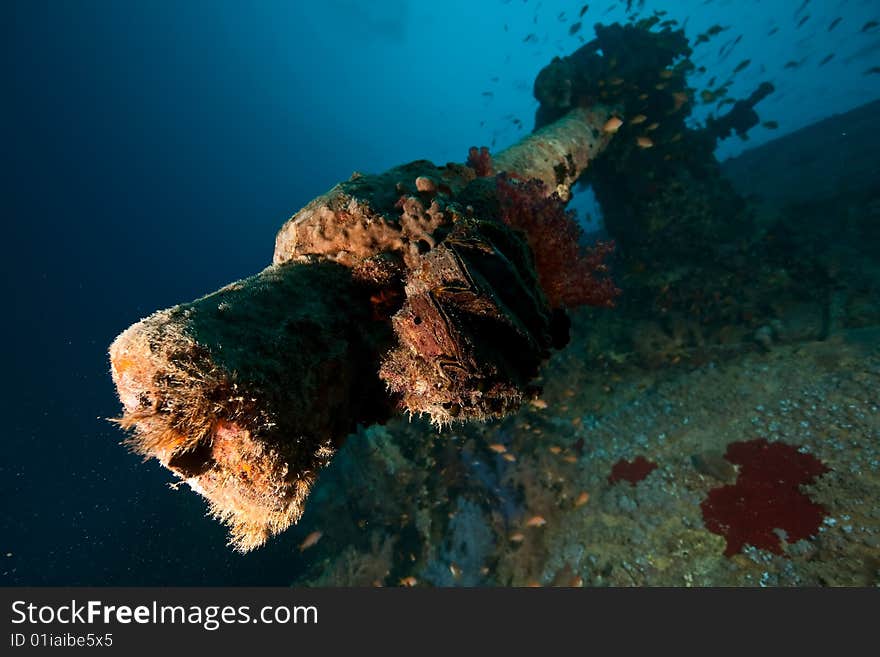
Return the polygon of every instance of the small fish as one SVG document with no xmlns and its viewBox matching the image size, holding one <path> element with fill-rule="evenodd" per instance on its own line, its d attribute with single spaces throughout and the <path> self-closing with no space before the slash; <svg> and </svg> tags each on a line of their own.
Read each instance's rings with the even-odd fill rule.
<svg viewBox="0 0 880 657">
<path fill-rule="evenodd" d="M 506 453 L 507 449 L 505 445 L 498 443 L 488 445 L 490 450 L 496 453 L 501 454 Z"/>
<path fill-rule="evenodd" d="M 714 36 L 730 28 L 728 27 L 723 27 L 719 24 L 715 24 L 707 30 L 706 34 L 710 36 Z"/>
<path fill-rule="evenodd" d="M 453 577 L 456 581 L 460 579 L 461 575 L 461 570 L 455 562 L 450 562 L 450 571 Z"/>
<path fill-rule="evenodd" d="M 648 137 L 644 136 L 640 136 L 636 138 L 636 143 L 639 148 L 646 149 L 652 148 L 654 145 L 653 141 Z"/>
<path fill-rule="evenodd" d="M 661 21 L 657 16 L 653 16 L 641 20 L 636 23 L 636 27 L 640 29 L 649 30 L 658 23 Z"/>
<path fill-rule="evenodd" d="M 562 448 L 556 445 L 552 445 L 548 448 L 551 453 L 552 453 L 556 455 L 560 454 L 562 450 Z"/>
<path fill-rule="evenodd" d="M 832 31 L 842 20 L 842 17 L 837 17 L 830 23 L 827 29 L 828 32 Z"/>
<path fill-rule="evenodd" d="M 580 10 L 579 14 L 579 18 L 584 16 L 583 15 L 589 10 L 589 5 L 585 4 Z"/>
<path fill-rule="evenodd" d="M 413 576 L 409 576 L 403 578 L 399 580 L 399 584 L 406 587 L 415 587 L 419 581 Z"/>
<path fill-rule="evenodd" d="M 529 519 L 526 523 L 526 527 L 541 527 L 546 525 L 546 521 L 543 517 L 539 515 L 535 515 Z"/>
<path fill-rule="evenodd" d="M 700 97 L 704 103 L 709 103 L 715 101 L 715 94 L 710 90 L 707 89 L 700 92 Z"/>
<path fill-rule="evenodd" d="M 829 62 L 835 57 L 835 53 L 830 53 L 824 58 L 820 61 L 819 66 L 823 66 Z"/>
<path fill-rule="evenodd" d="M 777 121 L 769 120 L 771 121 L 765 121 L 762 125 L 766 128 L 771 129 L 773 130 L 778 129 L 779 125 Z"/>
<path fill-rule="evenodd" d="M 880 25 L 880 23 L 876 20 L 873 20 L 866 22 L 862 28 L 861 28 L 860 32 L 866 32 L 871 29 Z"/>
<path fill-rule="evenodd" d="M 673 77 L 674 73 L 675 72 L 669 69 L 664 69 L 659 72 L 659 77 L 663 79 L 669 79 Z"/>
<path fill-rule="evenodd" d="M 529 33 L 523 40 L 524 43 L 536 42 L 537 40 L 537 36 L 533 33 Z"/>
<path fill-rule="evenodd" d="M 630 124 L 637 125 L 643 123 L 647 120 L 647 116 L 643 114 L 639 114 L 630 119 Z"/>
<path fill-rule="evenodd" d="M 503 459 L 509 462 L 515 462 L 516 458 L 513 454 L 509 453 L 505 453 L 501 455 Z"/>
<path fill-rule="evenodd" d="M 520 543 L 524 541 L 525 535 L 521 532 L 517 532 L 510 535 L 509 540 L 514 543 Z"/>
<path fill-rule="evenodd" d="M 303 540 L 299 547 L 300 553 L 307 549 L 317 544 L 324 534 L 320 531 L 313 531 Z"/>
<path fill-rule="evenodd" d="M 696 69 L 696 65 L 688 59 L 684 59 L 674 66 L 672 70 L 676 73 L 683 73 L 692 71 Z"/>
<path fill-rule="evenodd" d="M 557 17 L 560 22 L 564 22 L 565 20 L 565 12 L 563 11 Z"/>
<path fill-rule="evenodd" d="M 804 0 L 802 4 L 799 7 L 794 14 L 795 18 L 801 11 L 803 11 L 809 3 L 810 0 Z"/>
<path fill-rule="evenodd" d="M 482 96 L 487 97 L 494 97 L 494 93 L 491 91 L 484 91 L 483 93 L 482 91 Z"/>
<path fill-rule="evenodd" d="M 671 95 L 673 96 L 674 103 L 673 112 L 678 110 L 689 101 L 689 95 L 685 92 L 675 92 Z"/>
<path fill-rule="evenodd" d="M 806 23 L 810 17 L 810 15 L 806 15 L 799 21 L 796 27 L 796 29 L 798 29 Z"/>
<path fill-rule="evenodd" d="M 575 502 L 575 507 L 581 507 L 589 502 L 590 496 L 588 492 L 582 491 L 576 499 Z"/>
<path fill-rule="evenodd" d="M 719 481 L 728 483 L 736 479 L 737 473 L 735 466 L 725 459 L 720 452 L 713 451 L 701 452 L 690 457 L 691 463 L 696 471 L 702 475 L 710 477 Z"/>
<path fill-rule="evenodd" d="M 737 73 L 743 70 L 748 67 L 751 61 L 750 59 L 746 59 L 736 66 L 733 72 L 733 73 Z"/>
<path fill-rule="evenodd" d="M 569 29 L 569 34 L 572 35 L 576 34 L 580 29 L 583 23 L 579 22 L 575 22 L 577 23 L 572 24 Z"/>
<path fill-rule="evenodd" d="M 618 117 L 613 116 L 607 120 L 603 127 L 603 132 L 612 134 L 617 132 L 619 128 L 623 125 L 623 121 Z"/>
<path fill-rule="evenodd" d="M 646 127 L 646 131 L 653 131 L 657 129 L 660 125 L 659 122 L 653 122 Z"/>
<path fill-rule="evenodd" d="M 778 32 L 780 28 L 777 26 L 775 27 L 774 27 L 769 31 L 767 35 L 768 37 L 773 35 L 777 33 Z"/>
<path fill-rule="evenodd" d="M 863 75 L 878 74 L 880 74 L 880 66 L 875 66 L 868 69 L 863 72 Z"/>
<path fill-rule="evenodd" d="M 801 62 L 797 61 L 788 61 L 784 66 L 785 69 L 791 69 L 798 68 L 801 64 Z"/>
</svg>

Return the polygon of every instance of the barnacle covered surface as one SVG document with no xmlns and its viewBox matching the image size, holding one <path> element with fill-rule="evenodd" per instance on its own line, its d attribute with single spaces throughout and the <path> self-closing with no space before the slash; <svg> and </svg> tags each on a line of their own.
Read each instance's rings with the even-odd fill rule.
<svg viewBox="0 0 880 657">
<path fill-rule="evenodd" d="M 373 355 L 391 342 L 391 332 L 382 324 L 371 320 L 371 306 L 347 270 L 330 262 L 308 267 L 294 264 L 273 267 L 193 302 L 155 313 L 121 333 L 110 348 L 111 372 L 124 408 L 119 424 L 133 431 L 128 441 L 136 453 L 156 459 L 209 501 L 211 513 L 230 527 L 231 542 L 242 551 L 254 548 L 299 519 L 312 482 L 357 422 L 386 418 L 390 404 L 373 373 L 379 364 Z M 358 394 L 337 394 L 355 388 Z"/>
</svg>

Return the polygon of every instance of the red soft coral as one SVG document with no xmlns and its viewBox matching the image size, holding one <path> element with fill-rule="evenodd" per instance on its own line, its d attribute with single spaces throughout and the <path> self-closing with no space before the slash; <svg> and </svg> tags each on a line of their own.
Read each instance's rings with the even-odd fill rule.
<svg viewBox="0 0 880 657">
<path fill-rule="evenodd" d="M 487 177 L 493 175 L 493 165 L 491 156 L 488 147 L 484 146 L 478 149 L 475 145 L 469 149 L 469 155 L 466 164 L 473 169 L 478 177 Z"/>
<path fill-rule="evenodd" d="M 709 531 L 724 536 L 727 544 L 725 555 L 729 557 L 739 553 L 746 544 L 778 554 L 783 554 L 782 535 L 789 544 L 812 537 L 818 532 L 827 512 L 823 505 L 813 502 L 801 488 L 804 484 L 813 484 L 817 478 L 830 470 L 827 466 L 811 454 L 801 452 L 798 447 L 779 442 L 769 444 L 764 438 L 728 444 L 725 459 L 740 467 L 736 483 L 712 489 L 701 505 L 705 526 Z"/>
<path fill-rule="evenodd" d="M 643 480 L 654 470 L 658 467 L 656 463 L 650 461 L 643 456 L 639 455 L 632 461 L 620 459 L 613 465 L 611 473 L 608 478 L 608 483 L 614 484 L 620 481 L 626 481 L 632 485 L 634 485 Z"/>
<path fill-rule="evenodd" d="M 524 232 L 534 256 L 539 282 L 553 308 L 587 305 L 611 308 L 620 291 L 607 275 L 606 257 L 614 250 L 614 241 L 597 243 L 588 249 L 579 244 L 581 232 L 573 211 L 565 211 L 565 204 L 556 193 L 548 194 L 544 183 L 536 179 L 527 181 L 502 173 L 497 176 L 497 193 L 501 208 L 501 217 L 506 224 Z"/>
</svg>

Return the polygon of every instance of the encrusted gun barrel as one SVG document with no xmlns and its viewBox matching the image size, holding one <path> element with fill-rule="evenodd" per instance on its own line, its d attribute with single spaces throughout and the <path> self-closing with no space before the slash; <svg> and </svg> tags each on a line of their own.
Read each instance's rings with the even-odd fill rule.
<svg viewBox="0 0 880 657">
<path fill-rule="evenodd" d="M 232 543 L 241 551 L 252 549 L 298 520 L 316 475 L 356 425 L 384 421 L 397 409 L 430 416 L 435 423 L 497 417 L 518 408 L 549 349 L 560 343 L 558 323 L 539 284 L 529 244 L 519 229 L 500 220 L 495 178 L 458 163 L 439 167 L 422 159 L 378 175 L 355 175 L 307 205 L 284 225 L 277 235 L 274 264 L 264 271 L 196 301 L 156 313 L 127 329 L 110 347 L 112 374 L 125 410 L 119 423 L 133 431 L 130 443 L 138 453 L 155 458 L 208 500 L 213 515 L 229 525 Z M 513 173 L 547 182 L 541 189 L 563 198 L 589 161 L 600 153 L 611 137 L 601 133 L 607 110 L 578 110 L 499 155 L 496 162 Z"/>
<path fill-rule="evenodd" d="M 244 551 L 263 543 L 268 535 L 281 531 L 300 518 L 304 501 L 317 474 L 358 422 L 367 423 L 387 417 L 389 406 L 384 389 L 376 374 L 379 354 L 391 347 L 392 333 L 387 324 L 373 320 L 371 304 L 347 268 L 331 263 L 275 266 L 193 302 L 160 311 L 126 329 L 110 346 L 111 372 L 123 405 L 122 427 L 134 429 L 129 441 L 136 452 L 156 459 L 209 500 L 212 514 L 230 525 L 232 543 Z"/>
<path fill-rule="evenodd" d="M 608 106 L 596 105 L 589 108 L 575 108 L 550 125 L 540 128 L 517 144 L 503 151 L 494 159 L 496 170 L 514 173 L 525 179 L 540 179 L 550 192 L 556 192 L 564 202 L 570 198 L 571 187 L 589 165 L 590 161 L 602 153 L 612 138 L 612 134 L 603 128 L 612 114 Z"/>
</svg>

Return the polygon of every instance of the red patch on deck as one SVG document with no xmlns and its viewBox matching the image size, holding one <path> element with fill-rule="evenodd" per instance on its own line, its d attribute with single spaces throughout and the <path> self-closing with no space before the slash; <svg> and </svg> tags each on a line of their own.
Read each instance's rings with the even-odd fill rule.
<svg viewBox="0 0 880 657">
<path fill-rule="evenodd" d="M 728 557 L 738 553 L 747 544 L 778 554 L 784 553 L 781 538 L 775 530 L 784 530 L 787 542 L 792 543 L 815 535 L 827 513 L 823 506 L 815 503 L 800 490 L 800 486 L 814 482 L 816 478 L 829 470 L 821 461 L 811 455 L 799 452 L 797 447 L 782 443 L 768 443 L 764 438 L 750 441 L 730 443 L 725 454 L 726 460 L 741 467 L 735 484 L 714 488 L 701 504 L 705 526 L 709 531 L 724 536 L 727 542 L 725 553 Z"/>
<path fill-rule="evenodd" d="M 620 460 L 613 465 L 611 473 L 608 478 L 609 483 L 612 484 L 622 480 L 634 485 L 646 478 L 648 474 L 657 468 L 657 464 L 648 460 L 642 456 L 638 456 L 632 461 Z"/>
</svg>

